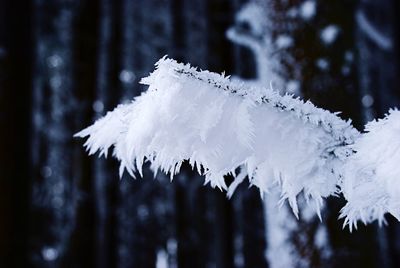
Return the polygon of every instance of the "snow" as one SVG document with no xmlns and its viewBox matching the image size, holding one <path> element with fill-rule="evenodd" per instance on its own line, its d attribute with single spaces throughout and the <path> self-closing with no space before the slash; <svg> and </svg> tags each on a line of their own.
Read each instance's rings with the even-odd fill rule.
<svg viewBox="0 0 400 268">
<path fill-rule="evenodd" d="M 301 86 L 299 81 L 293 80 L 291 80 L 287 82 L 286 86 L 287 90 L 285 90 L 289 93 L 293 93 L 292 94 L 298 95 L 298 94 L 300 91 Z"/>
<path fill-rule="evenodd" d="M 104 108 L 104 105 L 102 101 L 98 100 L 97 100 L 95 101 L 94 101 L 92 106 L 93 110 L 97 113 L 99 113 L 103 112 Z"/>
<path fill-rule="evenodd" d="M 263 85 L 270 85 L 282 92 L 284 91 L 285 85 L 282 77 L 277 74 L 277 69 L 279 69 L 279 60 L 277 56 L 277 50 L 286 48 L 292 45 L 293 41 L 289 35 L 282 35 L 275 40 L 272 39 L 272 35 L 270 31 L 271 22 L 269 22 L 267 11 L 268 8 L 255 2 L 249 2 L 240 9 L 235 18 L 236 25 L 240 25 L 244 23 L 250 26 L 246 31 L 244 31 L 236 26 L 229 28 L 226 34 L 228 39 L 238 45 L 248 48 L 253 54 L 256 65 L 256 74 L 257 78 L 253 80 L 247 80 L 244 82 L 248 85 L 253 84 L 254 86 Z"/>
<path fill-rule="evenodd" d="M 361 100 L 363 106 L 367 108 L 371 107 L 372 106 L 374 102 L 374 98 L 371 95 L 367 94 L 363 96 Z"/>
<path fill-rule="evenodd" d="M 300 7 L 300 12 L 299 12 L 301 17 L 306 20 L 309 20 L 315 16 L 316 12 L 316 2 L 311 0 L 309 0 L 303 2 Z"/>
<path fill-rule="evenodd" d="M 297 223 L 287 206 L 279 206 L 278 203 L 280 199 L 279 191 L 269 193 L 269 202 L 265 202 L 266 225 L 267 241 L 267 246 L 266 257 L 269 262 L 269 267 L 278 268 L 295 267 L 301 257 L 298 255 L 293 243 L 290 243 L 292 232 L 297 227 Z"/>
<path fill-rule="evenodd" d="M 356 21 L 359 28 L 365 35 L 379 47 L 384 50 L 391 50 L 393 47 L 393 41 L 389 38 L 391 37 L 386 36 L 370 22 L 362 11 L 357 11 L 356 16 Z"/>
<path fill-rule="evenodd" d="M 293 44 L 293 38 L 288 35 L 279 35 L 276 40 L 276 46 L 281 49 L 285 49 L 291 47 Z"/>
<path fill-rule="evenodd" d="M 349 75 L 351 71 L 351 64 L 353 63 L 354 59 L 354 55 L 352 51 L 346 51 L 344 54 L 344 63 L 341 68 L 341 73 L 345 76 Z"/>
<path fill-rule="evenodd" d="M 47 63 L 50 68 L 56 68 L 60 66 L 63 62 L 63 60 L 59 55 L 55 54 L 56 55 L 49 56 L 47 59 Z"/>
<path fill-rule="evenodd" d="M 51 87 L 55 90 L 60 88 L 62 85 L 62 79 L 61 75 L 55 75 L 51 77 L 49 83 Z"/>
<path fill-rule="evenodd" d="M 329 25 L 323 29 L 320 34 L 320 37 L 324 44 L 325 43 L 327 45 L 332 44 L 336 39 L 338 35 L 340 30 L 338 26 L 334 25 Z"/>
<path fill-rule="evenodd" d="M 133 83 L 136 78 L 135 74 L 132 71 L 128 70 L 122 70 L 119 75 L 119 78 L 121 82 L 129 84 Z"/>
<path fill-rule="evenodd" d="M 169 267 L 168 262 L 168 255 L 166 251 L 164 250 L 160 250 L 157 252 L 156 259 L 156 268 L 167 268 Z"/>
<path fill-rule="evenodd" d="M 171 238 L 167 240 L 167 246 L 168 264 L 169 264 L 168 267 L 171 268 L 176 268 L 178 267 L 177 262 L 177 250 L 178 246 L 177 244 L 177 240 Z"/>
<path fill-rule="evenodd" d="M 179 172 L 182 162 L 186 161 L 205 178 L 205 183 L 226 191 L 232 195 L 237 185 L 247 178 L 262 194 L 279 195 L 273 205 L 282 204 L 287 200 L 295 216 L 298 217 L 297 197 L 302 194 L 310 207 L 319 213 L 325 197 L 342 193 L 348 202 L 341 211 L 341 216 L 352 230 L 360 219 L 364 224 L 376 220 L 382 223 L 387 212 L 400 219 L 400 165 L 400 111 L 392 110 L 384 119 L 370 122 L 366 127 L 366 133 L 362 134 L 352 127 L 351 122 L 340 119 L 337 114 L 315 107 L 312 103 L 303 101 L 290 95 L 282 96 L 270 88 L 252 86 L 239 81 L 231 81 L 228 77 L 207 71 L 199 71 L 194 68 L 164 57 L 157 62 L 155 71 L 140 82 L 149 86 L 148 90 L 129 104 L 120 105 L 113 111 L 75 135 L 88 138 L 85 145 L 91 155 L 98 151 L 106 157 L 109 149 L 113 147 L 113 154 L 120 162 L 120 176 L 125 169 L 133 176 L 141 171 L 143 163 L 148 160 L 155 174 L 160 170 L 173 176 Z M 223 176 L 231 173 L 236 178 L 229 188 L 226 184 Z M 234 171 L 240 168 L 239 175 Z"/>
<path fill-rule="evenodd" d="M 314 242 L 316 246 L 321 248 L 325 246 L 326 245 L 328 241 L 327 232 L 325 228 L 325 226 L 319 226 L 319 227 L 316 233 L 315 240 Z"/>
<path fill-rule="evenodd" d="M 59 254 L 57 250 L 54 248 L 50 247 L 46 247 L 42 249 L 42 256 L 45 261 L 53 261 L 57 259 Z"/>
<path fill-rule="evenodd" d="M 251 29 L 247 35 L 241 31 L 235 32 L 235 27 L 229 29 L 235 34 L 231 40 L 236 44 L 245 46 L 253 52 L 253 56 L 256 62 L 257 76 L 255 79 L 248 79 L 234 78 L 238 81 L 243 83 L 243 87 L 261 87 L 267 84 L 271 83 L 270 88 L 278 88 L 281 94 L 286 92 L 295 94 L 299 94 L 300 90 L 300 82 L 295 80 L 285 81 L 279 74 L 279 70 L 282 70 L 281 55 L 279 51 L 287 48 L 293 45 L 293 38 L 287 34 L 280 34 L 274 39 L 270 28 L 266 26 L 262 35 L 257 37 Z M 299 226 L 288 205 L 282 203 L 278 185 L 267 194 L 264 194 L 263 201 L 265 219 L 267 248 L 265 254 L 270 268 L 288 267 L 292 267 L 304 258 L 299 252 L 299 246 L 294 244 L 292 240 L 294 236 L 303 233 Z M 241 248 L 242 241 L 240 236 L 235 238 L 235 262 L 236 266 L 240 267 L 244 265 L 244 259 Z M 266 11 L 273 8 L 269 6 L 265 7 L 260 5 L 258 10 L 263 10 L 265 14 L 261 19 L 248 16 L 247 19 L 252 21 L 249 25 L 256 23 L 262 25 L 265 21 L 269 21 L 270 14 Z M 232 196 L 237 186 L 245 180 L 247 173 L 242 171 L 238 174 L 236 178 L 230 186 L 227 193 L 228 197 Z M 303 223 L 305 219 L 304 214 L 312 214 L 307 220 L 312 221 L 315 217 L 315 211 L 311 208 L 301 204 L 302 219 Z M 246 8 L 239 10 L 239 14 L 246 12 Z M 278 80 L 277 87 L 270 82 Z M 324 250 L 327 245 L 319 247 Z"/>
<path fill-rule="evenodd" d="M 235 267 L 244 267 L 244 265 L 245 263 L 243 254 L 236 254 L 234 258 L 234 261 Z"/>
<path fill-rule="evenodd" d="M 316 62 L 316 66 L 321 70 L 325 71 L 329 70 L 329 63 L 327 59 L 325 58 L 318 58 Z"/>
<path fill-rule="evenodd" d="M 260 36 L 264 33 L 266 25 L 267 25 L 266 20 L 266 18 L 262 8 L 256 3 L 252 2 L 249 2 L 241 8 L 241 10 L 237 13 L 236 18 L 235 18 L 238 23 L 248 23 L 252 32 L 256 35 Z"/>
<path fill-rule="evenodd" d="M 177 254 L 177 246 L 178 248 L 177 240 L 173 239 L 168 239 L 167 244 L 167 250 L 169 255 L 173 255 L 172 256 Z"/>
<path fill-rule="evenodd" d="M 62 198 L 58 196 L 54 196 L 51 200 L 51 202 L 50 202 L 52 207 L 56 209 L 61 209 L 63 207 L 64 203 L 64 202 L 63 198 Z"/>
<path fill-rule="evenodd" d="M 106 155 L 109 147 L 114 146 L 113 154 L 121 163 L 121 173 L 125 168 L 133 177 L 136 170 L 140 175 L 143 161 L 149 161 L 154 171 L 160 170 L 170 174 L 171 178 L 178 172 L 183 161 L 186 160 L 204 176 L 206 182 L 219 189 L 229 190 L 222 177 L 240 167 L 247 174 L 251 184 L 259 188 L 261 192 L 269 192 L 272 188 L 279 187 L 282 200 L 287 199 L 296 217 L 299 213 L 296 200 L 298 194 L 302 193 L 318 213 L 322 203 L 322 199 L 335 193 L 338 177 L 336 171 L 340 164 L 351 152 L 342 145 L 352 144 L 359 134 L 348 122 L 342 120 L 330 112 L 317 108 L 309 102 L 304 102 L 289 95 L 281 96 L 269 88 L 244 88 L 242 84 L 230 81 L 227 77 L 206 71 L 198 71 L 194 68 L 163 57 L 157 64 L 157 69 L 148 77 L 141 80 L 143 84 L 149 85 L 149 89 L 130 105 L 121 105 L 91 126 L 76 135 L 80 137 L 88 137 L 86 145 L 91 155 L 100 150 L 100 155 Z"/>
<path fill-rule="evenodd" d="M 384 215 L 387 211 L 400 221 L 400 185 L 399 181 L 400 177 L 400 140 L 399 136 L 400 130 L 400 111 L 396 110 L 391 110 L 385 118 L 377 121 L 372 121 L 366 125 L 366 133 L 360 137 L 352 147 L 356 153 L 350 157 L 345 166 L 345 179 L 343 185 L 341 186 L 344 196 L 348 202 L 341 212 L 341 217 L 345 218 L 344 224 L 349 224 L 350 230 L 354 227 L 357 228 L 357 221 L 360 220 L 365 224 L 377 220 L 381 223 L 385 222 Z"/>
</svg>

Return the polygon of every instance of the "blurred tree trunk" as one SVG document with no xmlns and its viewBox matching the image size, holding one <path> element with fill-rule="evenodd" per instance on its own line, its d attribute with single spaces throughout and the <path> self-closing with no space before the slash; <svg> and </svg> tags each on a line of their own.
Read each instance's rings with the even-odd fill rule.
<svg viewBox="0 0 400 268">
<path fill-rule="evenodd" d="M 32 216 L 32 221 L 30 241 L 30 259 L 34 267 L 51 267 L 58 266 L 63 262 L 70 243 L 70 239 L 76 223 L 76 208 L 78 197 L 77 183 L 79 171 L 78 166 L 71 168 L 76 162 L 77 146 L 73 146 L 72 136 L 77 117 L 75 113 L 77 106 L 75 95 L 75 82 L 73 72 L 75 67 L 73 46 L 74 36 L 74 25 L 79 5 L 70 1 L 46 1 L 36 0 L 34 4 L 34 38 L 35 56 L 33 66 L 34 70 L 32 114 L 32 163 L 33 175 L 31 200 Z"/>
<path fill-rule="evenodd" d="M 302 21 L 288 16 L 289 10 L 297 8 L 295 4 L 291 3 L 281 4 L 275 1 L 266 1 L 252 0 L 236 14 L 236 24 L 230 28 L 228 35 L 233 42 L 238 44 L 250 51 L 253 61 L 249 61 L 238 52 L 235 61 L 241 63 L 239 73 L 246 73 L 244 69 L 253 70 L 253 76 L 251 80 L 243 81 L 260 86 L 269 87 L 271 82 L 278 82 L 278 88 L 282 93 L 292 86 L 291 81 L 301 84 L 301 68 L 296 67 L 294 52 L 290 50 L 290 44 L 296 43 L 296 31 L 301 30 Z M 258 233 L 258 237 L 263 237 L 267 243 L 266 256 L 269 267 L 277 268 L 282 267 L 319 267 L 323 264 L 328 265 L 331 252 L 327 231 L 325 224 L 320 222 L 315 212 L 305 202 L 300 195 L 298 199 L 300 210 L 300 220 L 296 219 L 288 204 L 284 204 L 280 209 L 279 204 L 281 198 L 278 186 L 274 191 L 264 195 L 265 234 Z M 289 47 L 280 46 L 278 40 L 284 39 L 288 40 Z M 245 252 L 252 247 L 247 244 L 244 248 Z M 298 89 L 291 90 L 299 95 Z M 253 237 L 247 233 L 246 239 Z M 258 259 L 258 264 L 262 263 L 262 259 Z M 255 228 L 260 231 L 263 228 Z M 286 68 L 291 68 L 289 72 Z M 255 266 L 252 262 L 250 266 Z"/>
<path fill-rule="evenodd" d="M 279 47 L 278 39 L 285 38 L 290 41 L 275 52 L 281 60 L 280 64 L 284 66 L 281 75 L 286 79 L 288 87 L 293 86 L 290 82 L 295 81 L 306 99 L 310 99 L 319 106 L 334 111 L 342 111 L 344 118 L 352 118 L 357 126 L 361 126 L 359 95 L 354 58 L 356 43 L 360 40 L 354 38 L 354 24 L 355 4 L 351 1 L 344 5 L 335 1 L 330 1 L 322 3 L 315 1 L 289 1 L 285 2 L 271 1 L 254 1 L 267 8 L 271 19 L 273 34 L 273 42 Z M 290 213 L 279 223 L 278 211 L 273 212 L 276 201 L 270 196 L 266 201 L 267 232 L 272 231 L 267 237 L 268 248 L 283 246 L 278 244 L 274 237 L 278 231 L 286 235 L 286 246 L 294 251 L 288 257 L 299 267 L 306 267 L 335 266 L 339 264 L 375 266 L 381 259 L 372 253 L 379 251 L 378 242 L 375 235 L 376 229 L 370 226 L 363 228 L 356 234 L 349 235 L 339 229 L 337 222 L 338 209 L 343 205 L 341 200 L 331 199 L 328 203 L 327 215 L 328 219 L 328 229 L 314 217 L 295 222 Z M 321 245 L 317 245 L 321 238 L 326 241 Z M 368 64 L 361 64 L 363 68 L 367 68 Z M 275 260 L 277 252 L 270 259 Z M 382 240 L 382 235 L 378 235 L 378 240 Z M 256 55 L 256 60 L 263 56 Z M 274 266 L 282 264 L 278 261 Z M 374 66 L 379 66 L 374 60 Z M 339 18 L 336 14 L 343 14 Z M 380 252 L 386 251 L 382 248 Z M 394 25 L 393 20 L 390 25 Z"/>
<path fill-rule="evenodd" d="M 223 221 L 230 213 L 224 196 L 202 186 L 204 179 L 196 175 L 185 166 L 184 172 L 175 178 L 176 234 L 178 249 L 177 263 L 179 267 L 229 267 L 230 258 L 229 240 L 229 222 Z M 214 48 L 210 48 L 209 37 L 210 31 L 208 27 L 213 27 L 211 19 L 214 15 L 210 9 L 208 1 L 173 0 L 174 22 L 173 26 L 174 50 L 174 57 L 184 62 L 190 62 L 194 65 L 204 69 L 209 67 L 210 51 Z M 214 61 L 220 62 L 221 58 L 219 54 Z M 214 1 L 216 5 L 220 5 L 219 1 Z M 220 37 L 215 42 L 220 42 Z"/>
<path fill-rule="evenodd" d="M 354 30 L 356 2 L 347 0 L 341 2 L 331 0 L 317 3 L 317 11 L 310 24 L 309 18 L 296 33 L 298 40 L 293 51 L 294 58 L 301 67 L 301 87 L 305 98 L 310 100 L 318 106 L 333 111 L 341 111 L 341 117 L 345 119 L 352 119 L 354 125 L 360 129 L 362 125 L 361 109 L 359 100 L 360 92 L 357 77 L 357 65 L 356 60 L 358 39 L 355 34 Z M 347 229 L 343 230 L 337 216 L 344 204 L 344 199 L 330 198 L 327 203 L 326 220 L 332 251 L 329 265 L 333 266 L 366 267 L 379 267 L 378 244 L 376 238 L 376 227 L 371 225 L 360 227 L 357 232 L 349 233 Z M 330 31 L 337 34 L 326 34 Z"/>
<path fill-rule="evenodd" d="M 398 87 L 400 82 L 399 75 L 400 71 L 399 42 L 399 19 L 400 11 L 398 1 L 392 0 L 378 3 L 370 0 L 361 0 L 355 13 L 358 60 L 358 78 L 359 80 L 363 119 L 363 124 L 377 117 L 381 118 L 391 108 L 400 107 L 400 92 Z M 377 266 L 388 267 L 398 267 L 400 264 L 399 251 L 400 253 L 400 244 L 396 242 L 399 238 L 400 230 L 396 219 L 387 214 L 389 225 L 385 227 L 378 227 L 376 231 L 376 236 L 378 247 Z"/>
<path fill-rule="evenodd" d="M 118 257 L 116 265 L 120 267 L 155 267 L 158 262 L 174 264 L 174 241 L 173 228 L 167 225 L 173 224 L 172 217 L 174 206 L 173 186 L 166 177 L 161 174 L 154 181 L 152 173 L 147 166 L 144 172 L 144 177 L 135 180 L 126 173 L 119 182 L 116 211 L 117 223 L 116 228 Z M 168 54 L 173 47 L 172 38 L 172 14 L 171 1 L 145 0 L 123 0 L 117 12 L 120 14 L 117 26 L 118 37 L 118 69 L 117 74 L 119 102 L 130 102 L 134 96 L 138 96 L 144 88 L 138 84 L 141 78 L 147 76 L 154 68 L 154 63 L 164 55 Z M 169 251 L 171 255 L 169 261 L 166 256 L 168 240 L 170 246 Z"/>
<path fill-rule="evenodd" d="M 116 187 L 116 181 L 118 181 L 116 164 L 115 162 L 97 158 L 93 160 L 92 169 L 92 189 L 94 198 L 95 214 L 95 266 L 100 268 L 113 266 L 115 262 L 115 245 L 113 237 L 114 219 L 114 198 Z M 112 0 L 101 0 L 99 4 L 99 17 L 97 33 L 96 67 L 95 89 L 94 100 L 91 106 L 95 113 L 95 119 L 105 115 L 106 111 L 112 110 L 118 102 L 115 92 L 115 83 L 113 83 L 116 71 L 115 55 L 114 51 L 117 51 L 116 40 L 116 34 L 114 30 L 116 23 L 116 7 Z"/>
<path fill-rule="evenodd" d="M 369 0 L 362 0 L 359 5 L 355 13 L 356 25 L 357 49 L 359 54 L 358 61 L 358 77 L 360 85 L 361 97 L 364 113 L 363 121 L 366 122 L 371 120 L 377 116 L 381 117 L 390 108 L 398 106 L 400 102 L 400 96 L 398 88 L 399 82 L 399 53 L 397 48 L 399 37 L 399 31 L 397 23 L 399 13 L 397 1 L 387 1 L 380 3 Z"/>
</svg>

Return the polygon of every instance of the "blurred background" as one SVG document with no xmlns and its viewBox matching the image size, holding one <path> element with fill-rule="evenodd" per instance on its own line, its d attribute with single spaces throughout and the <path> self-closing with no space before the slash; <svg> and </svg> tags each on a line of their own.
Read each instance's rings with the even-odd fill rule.
<svg viewBox="0 0 400 268">
<path fill-rule="evenodd" d="M 172 182 L 161 174 L 155 180 L 148 170 L 142 180 L 128 177 L 118 178 L 118 164 L 115 160 L 87 156 L 82 146 L 83 141 L 72 138 L 73 134 L 85 127 L 120 103 L 129 101 L 146 89 L 137 82 L 154 69 L 154 63 L 165 54 L 204 69 L 231 74 L 237 79 L 269 86 L 268 78 L 276 76 L 277 86 L 332 111 L 341 111 L 343 119 L 351 118 L 360 131 L 365 122 L 382 115 L 391 107 L 400 107 L 399 70 L 399 38 L 400 2 L 396 0 L 160 0 L 0 0 L 0 267 L 288 267 L 400 267 L 400 224 L 387 215 L 388 226 L 380 228 L 375 224 L 360 227 L 354 233 L 342 229 L 342 220 L 338 220 L 339 211 L 344 203 L 343 198 L 329 198 L 324 209 L 321 222 L 305 208 L 298 222 L 285 206 L 279 211 L 276 206 L 277 197 L 273 195 L 261 199 L 259 192 L 244 182 L 229 201 L 223 192 L 202 185 L 205 180 L 186 167 Z"/>
</svg>

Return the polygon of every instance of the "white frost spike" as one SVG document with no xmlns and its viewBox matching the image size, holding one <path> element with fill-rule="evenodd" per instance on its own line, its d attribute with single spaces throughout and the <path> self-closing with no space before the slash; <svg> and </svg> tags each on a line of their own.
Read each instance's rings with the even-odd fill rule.
<svg viewBox="0 0 400 268">
<path fill-rule="evenodd" d="M 118 105 L 113 111 L 109 112 L 103 117 L 98 120 L 91 126 L 75 134 L 74 137 L 84 137 L 89 136 L 85 144 L 89 151 L 90 156 L 100 150 L 100 156 L 103 155 L 107 157 L 108 153 L 108 149 L 115 144 L 126 131 L 128 124 L 127 117 L 132 106 L 126 105 Z"/>
<path fill-rule="evenodd" d="M 281 191 L 281 196 L 288 201 L 297 215 L 296 197 L 301 192 L 314 203 L 314 207 L 319 208 L 323 198 L 335 193 L 343 163 L 352 152 L 347 146 L 354 143 L 359 134 L 350 124 L 330 112 L 317 108 L 309 102 L 304 102 L 289 95 L 281 96 L 271 89 L 255 87 L 245 88 L 242 83 L 238 83 L 218 74 L 206 71 L 200 71 L 187 65 L 180 64 L 171 59 L 163 58 L 156 65 L 156 70 L 148 77 L 141 80 L 143 84 L 149 85 L 148 90 L 130 104 L 118 108 L 90 127 L 77 134 L 80 137 L 89 136 L 86 145 L 91 153 L 98 150 L 103 153 L 114 144 L 114 155 L 129 172 L 134 173 L 136 166 L 140 170 L 144 159 L 150 162 L 153 169 L 171 173 L 178 172 L 180 163 L 185 160 L 200 170 L 213 187 L 227 190 L 223 176 L 241 167 L 242 171 L 247 173 L 250 183 L 264 192 L 277 188 Z M 245 175 L 241 174 L 229 192 L 229 196 Z"/>
<path fill-rule="evenodd" d="M 345 178 L 342 187 L 342 191 L 348 202 L 341 212 L 341 217 L 345 217 L 345 225 L 349 224 L 350 229 L 356 227 L 356 223 L 359 219 L 365 224 L 377 220 L 381 223 L 386 221 L 384 219 L 384 214 L 388 212 L 400 221 L 400 111 L 396 110 L 391 110 L 385 118 L 377 121 L 372 121 L 366 125 L 366 133 L 361 136 L 352 147 L 357 152 L 351 156 L 345 166 Z"/>
</svg>

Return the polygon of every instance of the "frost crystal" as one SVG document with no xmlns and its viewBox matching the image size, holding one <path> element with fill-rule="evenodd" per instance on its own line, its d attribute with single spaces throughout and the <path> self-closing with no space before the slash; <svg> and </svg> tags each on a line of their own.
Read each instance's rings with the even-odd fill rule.
<svg viewBox="0 0 400 268">
<path fill-rule="evenodd" d="M 396 110 L 391 110 L 385 118 L 377 121 L 373 121 L 367 124 L 366 129 L 366 133 L 362 135 L 352 147 L 357 152 L 349 158 L 345 165 L 345 179 L 341 188 L 344 195 L 348 202 L 341 212 L 341 217 L 345 217 L 345 224 L 349 224 L 350 228 L 357 227 L 357 221 L 360 220 L 365 224 L 378 219 L 379 223 L 385 222 L 384 215 L 387 211 L 400 221 L 400 122 L 400 111 Z"/>
<path fill-rule="evenodd" d="M 348 202 L 341 212 L 341 217 L 345 218 L 344 225 L 349 224 L 350 230 L 355 227 L 358 220 L 368 223 L 376 219 L 384 223 L 384 214 L 388 212 L 400 219 L 400 145 L 400 112 L 392 109 L 385 119 L 369 123 L 366 127 L 366 133 L 361 135 L 350 123 L 327 111 L 287 94 L 283 96 L 271 89 L 251 86 L 235 81 L 230 81 L 229 77 L 206 71 L 199 71 L 194 68 L 164 57 L 156 65 L 156 70 L 141 82 L 150 88 L 131 103 L 121 105 L 75 136 L 88 138 L 85 144 L 91 155 L 100 150 L 100 155 L 107 155 L 109 148 L 114 147 L 113 154 L 120 162 L 120 176 L 125 169 L 134 177 L 136 170 L 140 175 L 144 161 L 149 161 L 154 172 L 160 170 L 173 176 L 179 172 L 182 162 L 186 161 L 201 174 L 205 176 L 205 182 L 224 190 L 231 196 L 238 185 L 246 178 L 263 193 L 279 189 L 282 202 L 287 199 L 294 213 L 298 217 L 297 195 L 303 193 L 307 201 L 313 201 L 314 207 L 318 213 L 324 198 L 342 192 Z M 223 179 L 228 173 L 236 177 L 232 184 L 228 187 Z M 240 167 L 240 173 L 235 172 Z"/>
<path fill-rule="evenodd" d="M 187 160 L 201 174 L 205 176 L 205 181 L 215 187 L 226 190 L 232 195 L 235 187 L 247 176 L 251 184 L 259 188 L 263 193 L 279 186 L 281 193 L 282 201 L 287 199 L 297 217 L 298 213 L 296 198 L 302 192 L 307 200 L 311 202 L 318 213 L 321 206 L 323 198 L 335 194 L 340 183 L 343 163 L 354 151 L 347 145 L 352 145 L 359 136 L 359 132 L 352 127 L 349 121 L 342 120 L 337 115 L 316 107 L 311 102 L 304 102 L 289 95 L 282 96 L 271 89 L 256 87 L 244 87 L 242 83 L 230 81 L 228 77 L 207 71 L 199 71 L 195 68 L 178 63 L 172 59 L 163 58 L 156 65 L 156 70 L 140 82 L 149 86 L 148 90 L 130 104 L 121 105 L 91 126 L 75 135 L 89 138 L 85 144 L 91 155 L 98 151 L 106 156 L 109 148 L 114 146 L 113 154 L 121 163 L 121 173 L 125 169 L 134 177 L 136 170 L 141 174 L 143 161 L 149 161 L 154 172 L 160 170 L 170 174 L 172 178 L 180 169 L 182 162 Z M 235 171 L 239 166 L 241 171 L 229 189 L 224 180 L 224 175 L 231 174 L 236 176 Z"/>
</svg>

